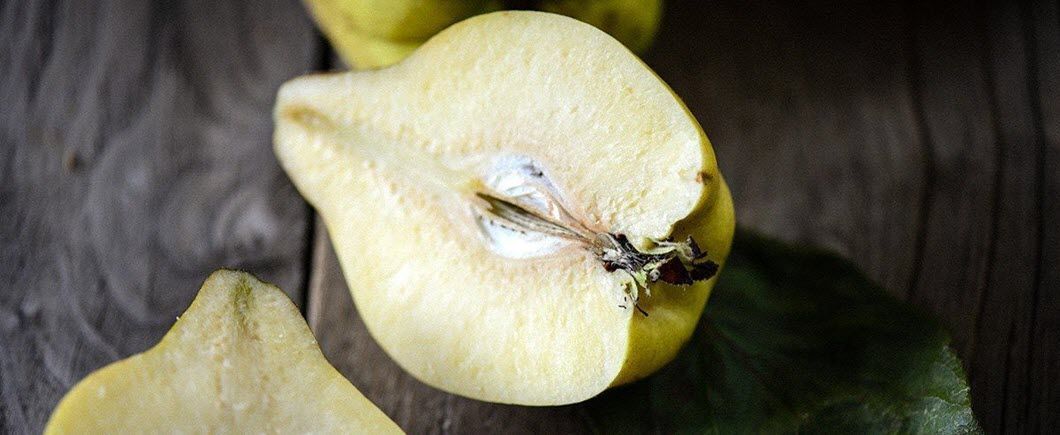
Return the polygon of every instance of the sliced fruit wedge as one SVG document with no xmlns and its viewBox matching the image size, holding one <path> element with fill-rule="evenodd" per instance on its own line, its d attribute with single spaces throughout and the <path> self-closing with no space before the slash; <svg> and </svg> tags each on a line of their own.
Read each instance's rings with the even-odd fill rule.
<svg viewBox="0 0 1060 435">
<path fill-rule="evenodd" d="M 554 405 L 583 401 L 610 387 L 644 377 L 671 360 L 695 328 L 719 266 L 729 251 L 734 223 L 731 196 L 718 170 L 711 145 L 693 116 L 667 86 L 621 43 L 589 25 L 562 16 L 536 12 L 500 12 L 470 18 L 442 32 L 396 66 L 383 70 L 307 76 L 283 85 L 276 106 L 275 149 L 280 162 L 303 195 L 318 209 L 329 231 L 356 304 L 371 334 L 396 362 L 425 383 L 458 394 L 487 401 L 533 405 Z"/>
<path fill-rule="evenodd" d="M 296 307 L 279 289 L 238 271 L 217 271 L 207 279 L 195 300 L 158 345 L 143 353 L 109 365 L 89 375 L 68 392 L 53 413 L 46 428 L 47 434 L 132 433 L 307 433 L 402 433 L 400 429 L 327 362 Z"/>
</svg>

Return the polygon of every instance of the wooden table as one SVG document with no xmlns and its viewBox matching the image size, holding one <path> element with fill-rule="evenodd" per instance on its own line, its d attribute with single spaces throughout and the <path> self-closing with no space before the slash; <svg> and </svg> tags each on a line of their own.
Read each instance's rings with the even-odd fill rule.
<svg viewBox="0 0 1060 435">
<path fill-rule="evenodd" d="M 329 359 L 404 428 L 414 433 L 575 432 L 593 429 L 579 407 L 527 408 L 486 404 L 434 391 L 401 372 L 367 335 L 354 310 L 324 229 L 279 168 L 271 152 L 271 106 L 278 84 L 299 74 L 329 68 L 332 55 L 296 1 L 183 0 L 170 2 L 10 0 L 0 6 L 0 432 L 38 432 L 61 395 L 89 371 L 151 346 L 187 305 L 207 273 L 222 266 L 248 270 L 283 287 L 304 310 Z M 852 259 L 897 296 L 938 315 L 949 328 L 971 378 L 974 410 L 989 433 L 1045 433 L 1060 427 L 1060 19 L 1057 2 L 941 5 L 813 2 L 672 1 L 648 63 L 683 97 L 709 134 L 734 193 L 740 223 L 789 240 L 825 245 Z"/>
</svg>

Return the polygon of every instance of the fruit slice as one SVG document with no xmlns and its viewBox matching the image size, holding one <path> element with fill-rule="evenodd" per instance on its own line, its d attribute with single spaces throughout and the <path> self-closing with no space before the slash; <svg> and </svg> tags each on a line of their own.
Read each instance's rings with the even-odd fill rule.
<svg viewBox="0 0 1060 435">
<path fill-rule="evenodd" d="M 328 363 L 296 308 L 278 288 L 259 281 L 245 273 L 218 270 L 207 279 L 195 300 L 158 345 L 143 353 L 106 366 L 79 382 L 59 403 L 44 432 L 52 434 L 175 432 L 179 433 L 290 433 L 319 432 L 401 433 L 400 429 Z"/>
<path fill-rule="evenodd" d="M 478 399 L 515 404 L 550 405 L 582 401 L 612 386 L 644 377 L 670 360 L 693 331 L 715 279 L 707 279 L 728 253 L 734 224 L 731 198 L 718 170 L 709 142 L 687 109 L 658 77 L 617 41 L 589 25 L 557 15 L 535 12 L 502 12 L 473 17 L 437 35 L 402 63 L 384 70 L 307 76 L 285 84 L 277 97 L 275 143 L 279 160 L 303 195 L 317 208 L 329 230 L 355 302 L 371 334 L 391 357 L 417 378 L 435 387 Z"/>
</svg>

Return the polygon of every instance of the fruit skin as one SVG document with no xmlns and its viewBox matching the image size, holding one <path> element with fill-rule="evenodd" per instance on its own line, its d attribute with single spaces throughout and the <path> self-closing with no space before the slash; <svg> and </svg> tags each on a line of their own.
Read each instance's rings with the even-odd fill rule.
<svg viewBox="0 0 1060 435">
<path fill-rule="evenodd" d="M 172 432 L 199 433 L 263 432 L 335 432 L 402 433 L 400 429 L 327 362 L 294 304 L 278 288 L 261 282 L 246 273 L 221 270 L 211 274 L 189 308 L 155 347 L 92 372 L 65 395 L 49 419 L 44 434 L 58 434 Z"/>
<path fill-rule="evenodd" d="M 442 225 L 451 220 L 430 210 L 448 194 L 437 188 L 438 180 L 452 177 L 421 176 L 427 167 L 478 153 L 516 152 L 546 161 L 571 203 L 596 208 L 594 221 L 630 235 L 656 238 L 693 236 L 715 261 L 722 263 L 729 250 L 734 227 L 732 201 L 703 130 L 672 91 L 622 45 L 593 27 L 558 15 L 533 12 L 501 12 L 474 17 L 439 34 L 406 61 L 385 70 L 307 76 L 285 84 L 277 96 L 275 141 L 278 159 L 298 189 L 318 211 L 328 229 L 355 302 L 370 333 L 399 365 L 426 384 L 475 399 L 526 405 L 558 405 L 586 400 L 607 388 L 647 376 L 671 359 L 693 332 L 715 278 L 683 288 L 657 284 L 642 302 L 650 317 L 619 308 L 600 292 L 621 288 L 617 274 L 607 274 L 597 259 L 576 254 L 518 262 L 502 261 L 483 254 L 475 235 Z M 559 144 L 547 155 L 533 154 L 534 144 Z M 620 164 L 598 165 L 618 155 Z M 617 202 L 630 206 L 607 208 Z M 588 172 L 595 178 L 578 180 Z"/>
<path fill-rule="evenodd" d="M 427 39 L 450 25 L 471 16 L 499 9 L 499 1 L 489 0 L 305 0 L 307 7 L 333 46 L 347 63 L 357 68 L 368 69 L 391 65 L 406 57 Z"/>
<path fill-rule="evenodd" d="M 698 282 L 687 288 L 682 288 L 659 283 L 644 305 L 650 316 L 634 316 L 632 320 L 627 357 L 622 369 L 611 386 L 617 386 L 641 379 L 656 371 L 672 360 L 692 336 L 717 277 L 709 280 Z M 707 246 L 712 258 L 719 258 L 723 264 L 730 251 L 735 227 L 735 214 L 730 190 L 721 175 L 717 173 L 717 179 L 710 182 L 710 187 L 714 192 L 708 195 L 701 209 L 675 225 L 674 234 L 689 234 L 703 246 Z M 652 343 L 657 352 L 641 352 L 645 343 Z M 656 322 L 667 322 L 667 326 L 660 327 Z"/>
<path fill-rule="evenodd" d="M 648 49 L 653 40 L 659 25 L 662 13 L 662 0 L 542 0 L 537 6 L 538 10 L 569 16 L 592 25 L 606 32 L 624 44 L 634 53 L 642 53 Z"/>
<path fill-rule="evenodd" d="M 499 2 L 492 0 L 310 0 L 311 4 L 329 7 L 335 12 L 342 15 L 347 26 L 365 36 L 401 41 L 417 40 L 424 41 L 445 28 L 468 17 L 500 8 Z"/>
<path fill-rule="evenodd" d="M 433 35 L 455 23 L 472 16 L 500 10 L 505 4 L 498 0 L 305 0 L 308 9 L 333 46 L 347 64 L 355 68 L 370 69 L 391 65 L 403 59 Z M 566 15 L 597 27 L 610 34 L 636 53 L 642 53 L 651 45 L 660 22 L 662 11 L 662 0 L 542 0 L 538 2 L 526 2 L 529 6 L 542 11 Z"/>
</svg>

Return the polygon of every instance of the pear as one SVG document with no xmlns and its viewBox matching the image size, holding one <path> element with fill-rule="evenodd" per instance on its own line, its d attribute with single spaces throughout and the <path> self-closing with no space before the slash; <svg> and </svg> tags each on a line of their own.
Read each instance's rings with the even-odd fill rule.
<svg viewBox="0 0 1060 435">
<path fill-rule="evenodd" d="M 49 434 L 132 433 L 302 433 L 307 432 L 356 433 L 401 433 L 400 429 L 328 363 L 295 306 L 278 288 L 261 282 L 245 273 L 221 270 L 209 276 L 195 300 L 156 347 L 98 370 L 81 381 L 64 397 L 52 415 L 44 432 Z"/>
<path fill-rule="evenodd" d="M 729 250 L 734 226 L 732 202 L 709 142 L 698 123 L 665 83 L 619 42 L 596 28 L 567 17 L 539 12 L 498 12 L 470 18 L 438 34 L 401 63 L 387 69 L 301 77 L 282 85 L 275 110 L 275 151 L 284 169 L 327 226 L 355 303 L 371 335 L 400 366 L 428 385 L 475 399 L 523 405 L 557 405 L 583 401 L 610 387 L 645 377 L 672 359 L 695 328 L 719 267 Z"/>
</svg>

